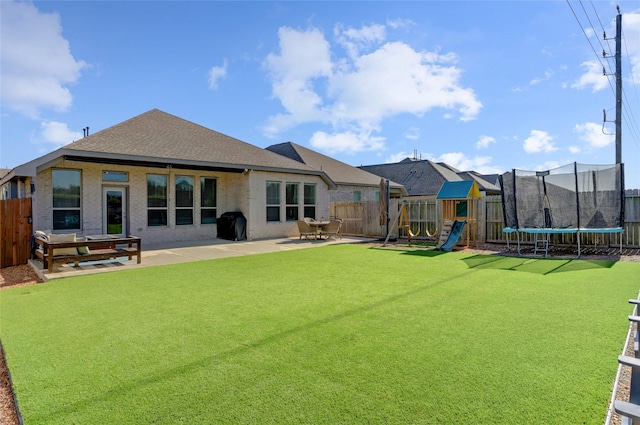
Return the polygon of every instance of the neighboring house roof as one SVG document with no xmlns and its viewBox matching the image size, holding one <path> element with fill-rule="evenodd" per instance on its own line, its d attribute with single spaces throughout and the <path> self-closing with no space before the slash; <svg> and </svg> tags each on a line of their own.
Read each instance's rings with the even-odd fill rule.
<svg viewBox="0 0 640 425">
<path fill-rule="evenodd" d="M 500 189 L 493 180 L 489 180 L 484 176 L 474 171 L 468 171 L 466 172 L 459 172 L 458 175 L 460 177 L 464 180 L 474 180 L 478 185 L 479 189 L 484 191 L 488 194 L 500 194 Z M 491 178 L 489 175 L 489 179 Z M 497 182 L 497 178 L 495 181 Z"/>
<path fill-rule="evenodd" d="M 480 177 L 490 183 L 494 185 L 499 187 L 499 174 L 484 174 L 486 175 L 479 174 Z"/>
<path fill-rule="evenodd" d="M 363 166 L 359 167 L 364 170 L 380 176 L 397 182 L 403 184 L 407 191 L 409 196 L 425 196 L 436 195 L 439 191 L 444 183 L 450 181 L 475 180 L 478 184 L 480 190 L 484 190 L 488 193 L 499 193 L 500 189 L 495 185 L 484 180 L 476 172 L 462 172 L 444 163 L 438 163 L 428 160 L 413 160 L 408 158 L 400 162 L 389 164 L 384 164 Z"/>
<path fill-rule="evenodd" d="M 269 146 L 266 149 L 305 164 L 315 169 L 323 171 L 338 185 L 347 185 L 380 187 L 381 176 L 373 174 L 356 167 L 344 163 L 292 142 L 286 142 Z M 391 194 L 396 196 L 406 195 L 406 191 L 402 184 L 390 181 L 389 185 Z"/>
<path fill-rule="evenodd" d="M 148 166 L 169 166 L 186 168 L 241 172 L 245 170 L 255 170 L 317 175 L 323 178 L 331 188 L 336 186 L 325 173 L 301 163 L 156 109 L 147 112 L 81 139 L 13 170 L 10 174 L 17 176 L 22 172 L 32 176 L 36 170 L 44 166 L 55 165 L 56 158 L 65 158 L 73 160 Z"/>
<path fill-rule="evenodd" d="M 398 163 L 361 166 L 361 169 L 404 185 L 409 196 L 418 196 L 435 195 L 445 181 L 461 179 L 454 172 L 431 161 L 425 160 L 416 161 L 408 160 L 404 160 Z"/>
<path fill-rule="evenodd" d="M 11 169 L 4 168 L 0 168 L 0 178 L 1 178 L 8 174 L 11 170 Z"/>
<path fill-rule="evenodd" d="M 444 200 L 450 200 L 477 199 L 481 198 L 481 195 L 475 180 L 463 180 L 465 181 L 444 182 L 435 199 Z"/>
</svg>

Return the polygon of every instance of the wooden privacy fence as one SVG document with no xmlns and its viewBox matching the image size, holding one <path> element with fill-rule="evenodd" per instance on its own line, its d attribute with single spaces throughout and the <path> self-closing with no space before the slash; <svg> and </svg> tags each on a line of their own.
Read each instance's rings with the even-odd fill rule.
<svg viewBox="0 0 640 425">
<path fill-rule="evenodd" d="M 345 235 L 365 237 L 385 237 L 387 232 L 386 228 L 386 224 L 380 225 L 380 214 L 381 210 L 379 201 L 343 201 L 339 202 L 330 202 L 330 213 L 332 217 L 343 219 L 341 233 Z M 396 217 L 398 209 L 398 199 L 392 198 L 389 207 L 391 221 Z M 394 228 L 396 224 L 390 223 L 390 228 Z M 396 229 L 392 235 L 398 235 Z"/>
<path fill-rule="evenodd" d="M 31 255 L 30 251 L 31 237 L 33 233 L 32 226 L 32 202 L 31 198 L 22 198 L 20 199 L 0 200 L 0 268 L 4 268 L 21 264 L 26 264 Z"/>
<path fill-rule="evenodd" d="M 640 190 L 634 189 L 625 191 L 625 216 L 624 231 L 622 234 L 622 245 L 626 247 L 635 248 L 640 247 Z M 507 241 L 507 235 L 501 231 L 504 227 L 501 195 L 486 196 L 486 241 L 493 243 L 501 243 Z M 580 235 L 582 244 L 592 244 L 619 245 L 620 241 L 620 234 L 610 234 L 584 233 Z M 574 234 L 566 234 L 562 235 L 552 235 L 555 238 L 554 243 L 567 244 L 573 244 L 577 242 Z M 521 242 L 529 242 L 534 243 L 535 235 L 527 234 L 521 234 L 520 237 Z M 516 237 L 512 235 L 512 240 Z"/>
<path fill-rule="evenodd" d="M 331 216 L 343 219 L 342 233 L 346 235 L 368 237 L 379 237 L 386 236 L 386 226 L 379 224 L 380 206 L 378 201 L 360 201 L 356 202 L 332 202 L 330 206 Z M 502 204 L 500 195 L 490 195 L 483 198 L 479 205 L 477 229 L 478 233 L 477 238 L 478 242 L 501 243 L 506 243 L 508 235 L 502 232 L 504 226 Z M 409 221 L 409 225 L 413 233 L 420 231 L 420 238 L 437 232 L 439 225 L 440 208 L 436 199 L 428 199 L 416 200 L 406 199 Z M 629 248 L 640 248 L 640 190 L 635 189 L 625 191 L 625 223 L 622 235 L 622 245 Z M 581 244 L 588 245 L 609 245 L 616 246 L 620 244 L 620 234 L 612 234 L 582 233 L 581 238 Z M 559 234 L 553 236 L 555 244 L 576 244 L 576 234 Z M 390 214 L 392 220 L 396 216 L 399 206 L 399 199 L 391 199 Z M 520 241 L 526 243 L 534 243 L 535 235 L 527 234 L 520 234 Z M 392 236 L 406 237 L 404 230 L 394 230 Z M 511 241 L 515 241 L 515 236 L 511 234 Z M 396 223 L 391 223 L 390 227 L 395 227 Z"/>
<path fill-rule="evenodd" d="M 625 194 L 625 223 L 623 237 L 623 245 L 640 247 L 640 189 L 635 189 L 633 190 L 627 190 Z"/>
</svg>

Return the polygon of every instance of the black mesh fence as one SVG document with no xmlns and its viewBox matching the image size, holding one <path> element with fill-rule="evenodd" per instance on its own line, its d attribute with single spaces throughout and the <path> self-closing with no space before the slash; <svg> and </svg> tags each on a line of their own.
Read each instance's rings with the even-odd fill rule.
<svg viewBox="0 0 640 425">
<path fill-rule="evenodd" d="M 536 228 L 575 229 L 600 229 L 620 227 L 624 225 L 624 192 L 623 165 L 589 165 L 573 163 L 562 167 L 544 171 L 513 170 L 500 176 L 505 226 L 515 229 Z"/>
</svg>

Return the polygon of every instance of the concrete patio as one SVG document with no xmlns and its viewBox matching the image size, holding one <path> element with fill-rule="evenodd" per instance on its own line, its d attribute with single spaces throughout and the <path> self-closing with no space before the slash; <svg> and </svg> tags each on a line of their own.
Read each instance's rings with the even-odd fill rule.
<svg viewBox="0 0 640 425">
<path fill-rule="evenodd" d="M 114 260 L 81 262 L 77 268 L 72 264 L 55 264 L 53 272 L 49 273 L 43 266 L 42 261 L 38 259 L 29 260 L 29 263 L 43 281 L 67 277 L 154 266 L 223 258 L 236 256 L 257 254 L 292 250 L 339 244 L 350 244 L 366 242 L 374 239 L 350 237 L 346 236 L 339 239 L 305 240 L 297 237 L 246 241 L 231 241 L 223 239 L 169 243 L 149 245 L 142 245 L 142 262 L 138 265 L 135 260 L 129 260 L 125 257 Z"/>
</svg>

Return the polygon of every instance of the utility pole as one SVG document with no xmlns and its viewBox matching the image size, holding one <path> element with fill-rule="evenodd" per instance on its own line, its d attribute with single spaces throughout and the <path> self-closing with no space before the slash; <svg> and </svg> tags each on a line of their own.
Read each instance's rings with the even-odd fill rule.
<svg viewBox="0 0 640 425">
<path fill-rule="evenodd" d="M 616 91 L 616 107 L 615 128 L 615 156 L 616 164 L 622 164 L 622 78 L 621 51 L 622 39 L 622 17 L 619 6 L 617 6 L 616 27 L 616 35 L 615 39 L 616 43 L 615 62 L 616 70 L 615 68 Z M 604 123 L 607 122 L 606 117 L 606 111 L 603 109 L 603 133 L 604 131 Z M 607 58 L 610 57 L 604 49 L 603 52 L 603 58 Z M 609 75 L 606 70 L 603 66 L 603 75 Z M 608 40 L 604 32 L 604 40 Z"/>
<path fill-rule="evenodd" d="M 615 76 L 616 80 L 616 107 L 615 130 L 615 146 L 616 164 L 622 163 L 622 84 L 621 48 L 622 30 L 622 17 L 619 6 L 617 6 L 618 13 L 616 19 L 616 50 L 615 54 L 616 70 Z"/>
</svg>

